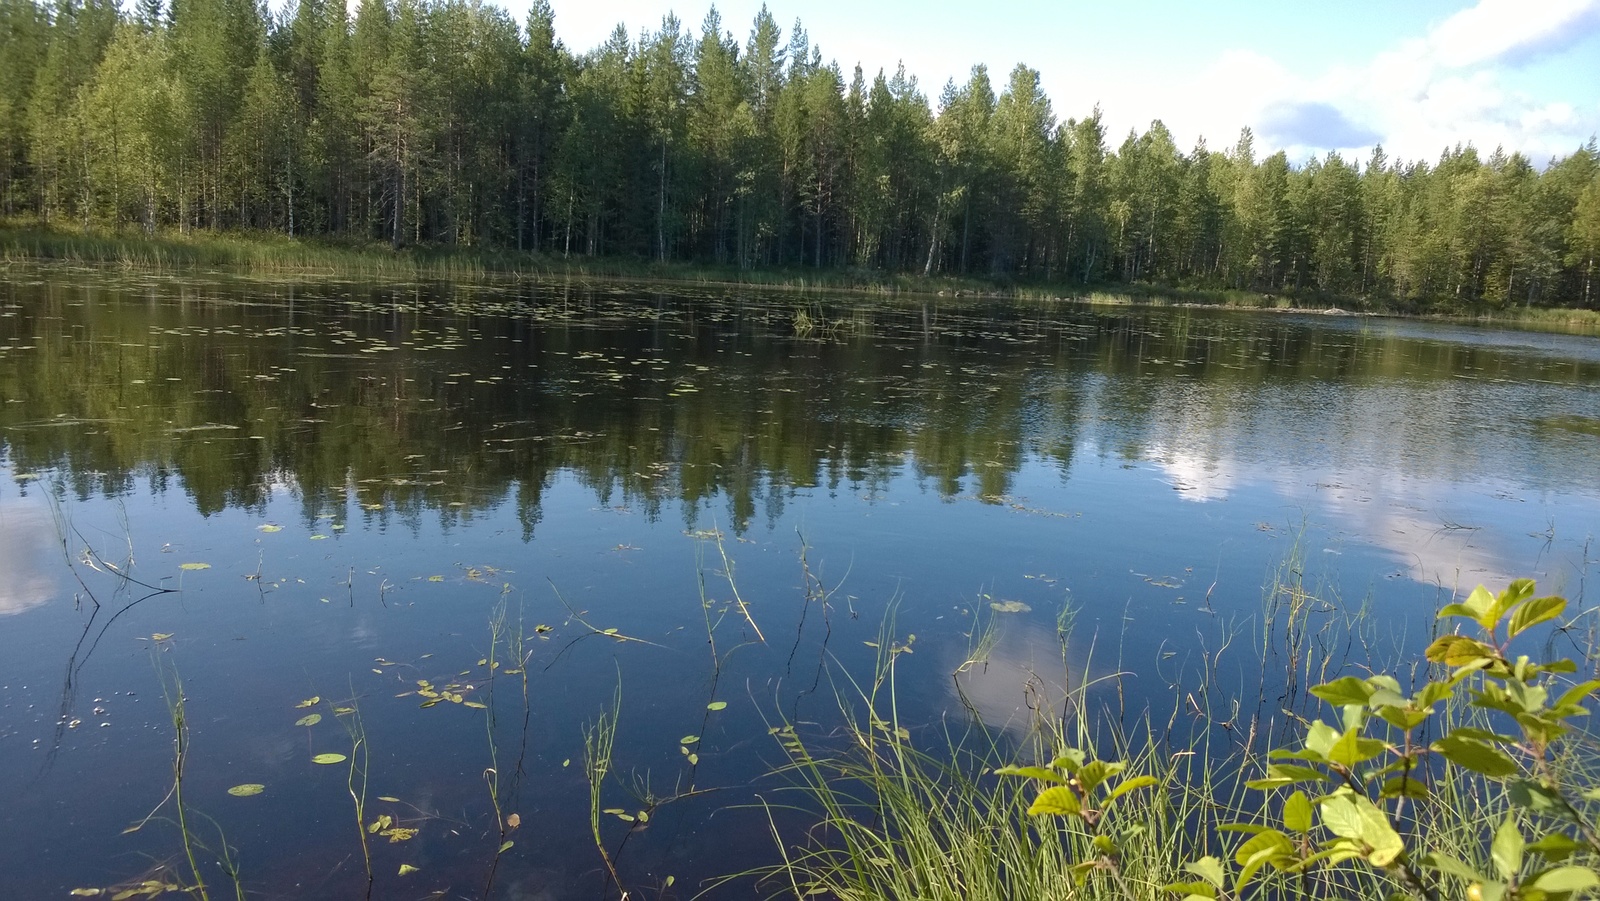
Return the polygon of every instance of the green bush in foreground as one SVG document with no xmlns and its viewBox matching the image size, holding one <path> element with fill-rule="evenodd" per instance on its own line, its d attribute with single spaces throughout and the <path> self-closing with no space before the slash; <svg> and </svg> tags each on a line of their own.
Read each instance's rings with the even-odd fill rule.
<svg viewBox="0 0 1600 901">
<path fill-rule="evenodd" d="M 813 754 L 791 725 L 774 729 L 802 793 L 821 805 L 822 823 L 770 873 L 791 896 L 848 899 L 1119 899 L 1161 901 L 1236 901 L 1287 898 L 1467 898 L 1476 901 L 1560 901 L 1600 890 L 1600 829 L 1588 802 L 1600 801 L 1600 784 L 1586 768 L 1594 749 L 1575 725 L 1600 681 L 1577 681 L 1572 660 L 1540 662 L 1508 650 L 1514 639 L 1561 616 L 1568 604 L 1560 597 L 1534 597 L 1534 582 L 1520 579 L 1496 596 L 1483 587 L 1439 612 L 1440 621 L 1469 620 L 1476 635 L 1446 634 L 1427 647 L 1432 675 L 1409 695 L 1392 675 L 1345 676 L 1310 689 L 1336 715 L 1304 724 L 1296 740 L 1261 759 L 1201 743 L 1171 754 L 1161 749 L 1162 724 L 1146 722 L 1137 741 L 1119 734 L 1111 748 L 1097 748 L 1083 713 L 1036 734 L 1034 754 L 1044 765 L 1000 767 L 1000 783 L 979 776 L 978 762 L 1004 753 L 979 731 L 952 741 L 954 760 L 913 749 L 893 713 L 895 656 L 903 649 L 889 641 L 872 686 L 851 683 L 866 712 L 849 734 L 854 750 L 836 758 Z"/>
<path fill-rule="evenodd" d="M 1188 901 L 1282 894 L 1262 874 L 1270 869 L 1294 878 L 1298 894 L 1352 884 L 1339 869 L 1370 868 L 1388 876 L 1399 888 L 1391 895 L 1422 898 L 1465 897 L 1480 901 L 1561 901 L 1600 887 L 1600 873 L 1587 863 L 1600 853 L 1600 832 L 1582 802 L 1600 799 L 1600 789 L 1575 778 L 1561 756 L 1599 681 L 1563 682 L 1578 666 L 1566 658 L 1543 663 L 1509 655 L 1508 645 L 1526 630 L 1560 616 L 1568 602 L 1557 596 L 1534 598 L 1534 582 L 1519 579 L 1497 596 L 1480 586 L 1465 601 L 1440 610 L 1439 619 L 1464 618 L 1476 623 L 1482 637 L 1451 634 L 1439 638 L 1425 651 L 1429 661 L 1449 668 L 1444 678 L 1427 682 L 1408 697 L 1393 676 L 1345 677 L 1314 687 L 1311 693 L 1339 710 L 1336 722 L 1311 721 L 1299 746 L 1272 751 L 1265 776 L 1247 784 L 1271 795 L 1264 808 L 1276 822 L 1223 824 L 1218 830 L 1248 836 L 1232 849 L 1232 864 L 1214 855 L 1186 863 L 1189 878 L 1163 887 Z M 1081 819 L 1092 835 L 1094 853 L 1071 867 L 1081 884 L 1091 872 L 1121 873 L 1123 848 L 1104 824 L 1120 797 L 1161 783 L 1147 773 L 1114 781 L 1126 764 L 1088 759 L 1082 752 L 1068 751 L 1046 767 L 1006 767 L 997 772 L 1046 782 L 1027 813 Z M 1490 782 L 1503 787 L 1506 811 L 1491 835 L 1479 835 L 1477 844 L 1488 848 L 1489 868 L 1469 864 L 1450 852 L 1461 847 L 1462 834 L 1437 839 L 1419 826 L 1429 818 L 1408 808 L 1440 803 L 1431 785 Z M 1442 713 L 1461 700 L 1485 715 L 1478 726 L 1451 722 Z M 1127 883 L 1119 881 L 1122 894 L 1135 897 Z"/>
</svg>

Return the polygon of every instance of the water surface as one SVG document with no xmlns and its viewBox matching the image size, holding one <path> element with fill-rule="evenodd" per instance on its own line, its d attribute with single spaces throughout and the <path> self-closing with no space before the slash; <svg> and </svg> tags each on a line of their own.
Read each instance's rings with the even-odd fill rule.
<svg viewBox="0 0 1600 901">
<path fill-rule="evenodd" d="M 1282 619 L 1274 578 L 1316 590 L 1313 633 L 1365 608 L 1364 646 L 1331 649 L 1333 663 L 1416 653 L 1432 611 L 1455 591 L 1527 575 L 1582 602 L 1600 516 L 1600 341 L 1362 318 L 922 300 L 892 301 L 602 284 L 381 285 L 150 277 L 52 268 L 10 270 L 0 289 L 0 866 L 12 897 L 51 897 L 187 869 L 172 799 L 174 731 L 164 684 L 181 679 L 189 736 L 183 789 L 202 873 L 220 897 L 233 891 L 216 860 L 225 841 L 253 898 L 360 898 L 367 882 L 346 765 L 313 763 L 325 753 L 369 752 L 364 817 L 419 830 L 404 842 L 370 835 L 375 897 L 597 898 L 608 890 L 590 829 L 584 735 L 605 713 L 619 724 L 601 805 L 649 822 L 602 814 L 601 832 L 627 887 L 648 897 L 692 897 L 709 877 L 774 862 L 771 822 L 799 842 L 808 822 L 753 804 L 779 799 L 781 751 L 768 730 L 789 722 L 820 749 L 837 742 L 849 677 L 869 681 L 885 634 L 914 650 L 896 661 L 901 722 L 914 745 L 934 749 L 976 709 L 992 729 L 1019 728 L 1084 674 L 1121 687 L 1090 695 L 1117 717 L 1206 683 L 1271 716 L 1286 685 L 1267 626 Z M 955 680 L 990 622 L 999 642 Z M 502 836 L 490 792 L 520 826 Z M 530 656 L 521 668 L 506 643 L 520 631 Z M 739 881 L 713 894 L 744 898 L 754 889 Z M 246 782 L 266 786 L 253 798 L 226 793 Z"/>
</svg>

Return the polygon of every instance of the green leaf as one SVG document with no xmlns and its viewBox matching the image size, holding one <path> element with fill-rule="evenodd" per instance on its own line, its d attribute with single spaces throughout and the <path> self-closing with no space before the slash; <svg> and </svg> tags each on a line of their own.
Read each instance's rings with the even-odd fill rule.
<svg viewBox="0 0 1600 901">
<path fill-rule="evenodd" d="M 1507 816 L 1497 829 L 1490 850 L 1491 859 L 1503 880 L 1512 881 L 1520 874 L 1524 856 L 1525 840 L 1513 817 Z"/>
<path fill-rule="evenodd" d="M 196 562 L 188 562 L 179 565 L 180 570 L 189 571 L 196 571 L 205 570 L 211 568 L 210 563 Z"/>
<path fill-rule="evenodd" d="M 1353 676 L 1346 676 L 1331 682 L 1315 686 L 1309 690 L 1312 695 L 1336 706 L 1365 705 L 1372 696 L 1374 689 L 1366 682 Z"/>
<path fill-rule="evenodd" d="M 398 875 L 404 876 L 419 871 L 418 867 L 408 864 L 402 863 L 399 868 Z"/>
<path fill-rule="evenodd" d="M 707 710 L 712 711 L 719 711 L 724 709 L 729 705 L 724 701 L 713 701 L 707 705 Z"/>
<path fill-rule="evenodd" d="M 1294 841 L 1283 833 L 1275 829 L 1267 828 L 1259 831 L 1235 850 L 1234 859 L 1242 865 L 1255 855 L 1265 850 L 1270 850 L 1293 856 L 1295 849 Z"/>
<path fill-rule="evenodd" d="M 1285 802 L 1282 814 L 1285 827 L 1288 831 L 1299 834 L 1306 834 L 1311 830 L 1313 823 L 1313 808 L 1306 794 L 1302 791 L 1295 791 Z"/>
<path fill-rule="evenodd" d="M 1588 867 L 1574 866 L 1564 866 L 1549 870 L 1531 878 L 1525 884 L 1527 888 L 1540 890 L 1548 893 L 1563 892 L 1577 892 L 1600 886 L 1600 876 Z"/>
<path fill-rule="evenodd" d="M 1429 796 L 1429 791 L 1426 784 L 1413 775 L 1401 774 L 1387 779 L 1383 784 L 1380 790 L 1380 797 L 1385 798 L 1404 797 L 1419 800 L 1426 800 Z"/>
<path fill-rule="evenodd" d="M 1191 898 L 1217 899 L 1217 889 L 1209 883 L 1201 882 L 1177 882 L 1164 885 L 1162 891 L 1183 895 L 1186 901 Z"/>
<path fill-rule="evenodd" d="M 1330 777 L 1320 770 L 1310 767 L 1296 764 L 1270 763 L 1267 767 L 1267 778 L 1248 781 L 1247 786 L 1253 789 L 1262 790 L 1304 782 L 1319 782 L 1328 781 Z"/>
<path fill-rule="evenodd" d="M 265 791 L 265 786 L 262 784 L 250 783 L 235 785 L 227 790 L 228 794 L 237 797 L 248 797 L 258 795 Z"/>
<path fill-rule="evenodd" d="M 497 853 L 502 854 L 509 850 L 514 846 L 514 841 L 508 840 L 502 843 L 499 847 Z"/>
<path fill-rule="evenodd" d="M 700 736 L 696 735 L 688 735 L 680 739 L 680 744 L 685 745 L 691 745 L 700 741 Z"/>
<path fill-rule="evenodd" d="M 1493 778 L 1503 778 L 1514 774 L 1518 771 L 1515 762 L 1502 751 L 1476 739 L 1462 737 L 1458 734 L 1450 734 L 1433 743 L 1432 748 L 1451 762 L 1468 770 Z"/>
<path fill-rule="evenodd" d="M 1086 754 L 1080 749 L 1067 749 L 1051 762 L 1050 766 L 1071 773 L 1075 773 L 1085 764 Z"/>
<path fill-rule="evenodd" d="M 1513 638 L 1535 625 L 1556 618 L 1565 610 L 1567 603 L 1566 599 L 1556 596 L 1548 596 L 1528 601 L 1520 606 L 1513 612 L 1508 628 L 1508 635 Z"/>
<path fill-rule="evenodd" d="M 1481 883 L 1487 881 L 1486 877 L 1482 876 L 1469 865 L 1451 856 L 1435 852 L 1424 856 L 1419 862 L 1424 866 L 1465 880 L 1470 883 Z"/>
<path fill-rule="evenodd" d="M 1125 768 L 1125 764 L 1118 762 L 1109 762 L 1098 760 L 1093 760 L 1083 766 L 1076 775 L 1082 791 L 1086 796 L 1110 777 L 1120 772 Z"/>
<path fill-rule="evenodd" d="M 1081 813 L 1081 802 L 1073 790 L 1065 786 L 1054 786 L 1041 792 L 1027 811 L 1029 815 L 1077 815 Z"/>
<path fill-rule="evenodd" d="M 1220 859 L 1214 856 L 1207 856 L 1198 860 L 1185 864 L 1184 868 L 1187 872 L 1200 877 L 1218 888 L 1224 887 L 1225 881 L 1225 871 L 1224 866 Z"/>
<path fill-rule="evenodd" d="M 1480 641 L 1459 635 L 1446 635 L 1435 640 L 1425 651 L 1426 658 L 1432 662 L 1443 663 L 1452 667 L 1462 667 L 1477 664 L 1481 665 L 1501 659 L 1498 650 Z"/>
<path fill-rule="evenodd" d="M 1581 823 L 1581 819 L 1572 807 L 1558 791 L 1529 779 L 1519 779 L 1508 782 L 1508 795 L 1511 801 L 1518 806 L 1536 813 L 1561 819 L 1576 823 Z"/>
<path fill-rule="evenodd" d="M 1324 825 L 1337 836 L 1357 841 L 1367 847 L 1366 857 L 1374 866 L 1386 867 L 1404 851 L 1404 843 L 1387 818 L 1368 798 L 1343 790 L 1322 800 L 1320 809 Z"/>
<path fill-rule="evenodd" d="M 1386 747 L 1384 742 L 1362 736 L 1360 729 L 1352 728 L 1347 730 L 1327 753 L 1328 760 L 1348 767 L 1352 767 L 1381 755 Z"/>
<path fill-rule="evenodd" d="M 1032 766 L 1021 767 L 1013 766 L 1007 766 L 995 770 L 994 773 L 998 775 L 1026 777 L 1056 783 L 1065 783 L 1066 779 L 1054 770 L 1042 767 Z"/>
<path fill-rule="evenodd" d="M 312 759 L 313 763 L 325 765 L 329 765 L 341 763 L 347 760 L 346 755 L 335 753 L 323 753 L 315 755 Z"/>
<path fill-rule="evenodd" d="M 1571 687 L 1560 696 L 1553 706 L 1559 708 L 1575 705 L 1592 694 L 1596 689 L 1600 689 L 1600 680 L 1587 680 Z"/>
<path fill-rule="evenodd" d="M 1553 832 L 1528 845 L 1526 850 L 1537 852 L 1547 860 L 1553 863 L 1558 863 L 1586 847 L 1564 833 L 1558 832 Z"/>
<path fill-rule="evenodd" d="M 1160 780 L 1150 775 L 1139 775 L 1123 780 L 1107 793 L 1104 803 L 1108 805 L 1123 796 L 1133 791 L 1143 788 L 1158 785 Z"/>
<path fill-rule="evenodd" d="M 1332 727 L 1318 720 L 1309 726 L 1304 744 L 1306 749 L 1313 752 L 1322 760 L 1328 759 L 1333 747 L 1341 739 L 1341 734 Z"/>
<path fill-rule="evenodd" d="M 322 715 L 317 713 L 313 713 L 299 719 L 295 722 L 295 726 L 306 727 L 314 726 L 322 720 Z"/>
</svg>

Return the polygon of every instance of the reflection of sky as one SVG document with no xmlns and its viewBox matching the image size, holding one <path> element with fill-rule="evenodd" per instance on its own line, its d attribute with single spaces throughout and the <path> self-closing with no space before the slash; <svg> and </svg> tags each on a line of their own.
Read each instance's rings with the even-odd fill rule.
<svg viewBox="0 0 1600 901">
<path fill-rule="evenodd" d="M 50 519 L 36 504 L 25 501 L 0 501 L 0 616 L 16 615 L 42 605 L 52 597 L 56 584 L 50 574 L 51 555 L 57 552 L 50 539 L 53 529 Z"/>
</svg>

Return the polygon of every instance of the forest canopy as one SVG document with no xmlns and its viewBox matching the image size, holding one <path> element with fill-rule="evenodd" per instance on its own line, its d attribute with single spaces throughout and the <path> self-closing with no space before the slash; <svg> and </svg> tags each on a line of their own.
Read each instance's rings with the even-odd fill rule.
<svg viewBox="0 0 1600 901">
<path fill-rule="evenodd" d="M 1045 282 L 1134 283 L 1376 300 L 1417 310 L 1484 304 L 1600 307 L 1600 155 L 1594 142 L 1548 162 L 1460 143 L 1432 162 L 1394 159 L 1378 147 L 1363 161 L 1332 154 L 1300 162 L 1278 152 L 1259 158 L 1248 128 L 1227 149 L 1180 148 L 1160 120 L 1120 139 L 1107 135 L 1099 108 L 1060 121 L 1034 70 L 1020 64 L 997 86 L 982 65 L 931 100 L 911 73 L 847 71 L 825 57 L 798 22 L 786 32 L 764 7 L 741 43 L 713 9 L 696 30 L 671 15 L 635 36 L 620 26 L 601 47 L 573 53 L 558 40 L 549 3 L 535 0 L 525 22 L 476 0 L 360 0 L 357 5 L 295 0 L 277 14 L 250 0 L 140 0 L 126 12 L 113 0 L 0 0 L 0 213 L 92 228 L 267 230 L 325 238 L 706 262 L 741 267 L 851 268 Z"/>
</svg>

